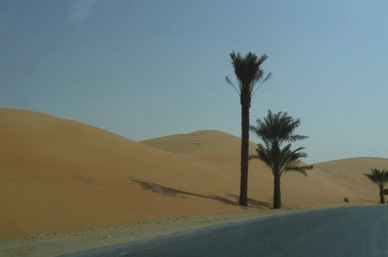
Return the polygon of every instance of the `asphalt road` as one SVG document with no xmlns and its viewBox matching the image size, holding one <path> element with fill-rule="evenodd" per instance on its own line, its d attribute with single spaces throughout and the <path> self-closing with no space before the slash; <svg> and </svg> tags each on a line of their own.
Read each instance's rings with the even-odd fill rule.
<svg viewBox="0 0 388 257">
<path fill-rule="evenodd" d="M 372 206 L 368 207 L 350 207 L 290 213 L 264 217 L 245 222 L 220 226 L 148 240 L 98 249 L 66 256 L 76 257 L 139 256 L 143 257 L 170 256 L 184 257 L 193 256 L 206 256 L 235 257 L 239 256 L 250 257 L 264 256 L 269 257 L 285 256 L 290 257 L 316 256 L 323 257 L 355 257 L 388 256 L 388 206 Z"/>
</svg>

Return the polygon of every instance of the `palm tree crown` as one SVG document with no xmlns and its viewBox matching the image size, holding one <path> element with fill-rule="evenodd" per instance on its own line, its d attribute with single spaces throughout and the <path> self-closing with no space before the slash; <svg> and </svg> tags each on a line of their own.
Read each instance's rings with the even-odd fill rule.
<svg viewBox="0 0 388 257">
<path fill-rule="evenodd" d="M 226 79 L 227 83 L 233 87 L 240 96 L 241 100 L 241 104 L 249 104 L 252 97 L 257 90 L 265 81 L 271 77 L 272 73 L 270 73 L 264 77 L 264 70 L 260 67 L 268 57 L 266 54 L 261 55 L 260 59 L 256 54 L 250 52 L 244 57 L 239 53 L 236 54 L 233 50 L 230 55 L 234 69 L 238 82 L 238 87 L 235 86 L 227 76 Z M 244 100 L 249 100 L 249 103 L 244 103 Z M 256 88 L 256 86 L 258 81 L 260 82 Z"/>
<path fill-rule="evenodd" d="M 371 173 L 369 173 L 363 174 L 367 177 L 374 183 L 378 185 L 379 187 L 382 186 L 384 187 L 388 181 L 388 171 L 384 169 L 385 170 L 380 171 L 379 169 L 371 169 Z"/>
<path fill-rule="evenodd" d="M 367 177 L 374 183 L 379 187 L 380 203 L 383 204 L 385 203 L 385 199 L 384 190 L 385 186 L 388 181 L 388 170 L 384 170 L 380 171 L 379 169 L 371 169 L 371 173 L 369 173 L 363 174 Z"/>
<path fill-rule="evenodd" d="M 294 134 L 295 129 L 299 127 L 300 123 L 300 119 L 294 119 L 290 116 L 288 116 L 287 112 L 284 113 L 280 112 L 274 115 L 269 109 L 267 117 L 264 118 L 264 121 L 257 119 L 257 126 L 250 126 L 250 130 L 260 137 L 268 148 L 270 148 L 274 145 L 280 145 L 284 142 L 292 142 L 309 138 L 306 136 Z"/>
</svg>

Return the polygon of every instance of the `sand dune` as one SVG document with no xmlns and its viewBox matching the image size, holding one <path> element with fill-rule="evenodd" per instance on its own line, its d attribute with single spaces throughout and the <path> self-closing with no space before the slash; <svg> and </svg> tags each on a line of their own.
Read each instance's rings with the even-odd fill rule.
<svg viewBox="0 0 388 257">
<path fill-rule="evenodd" d="M 377 195 L 376 186 L 369 181 L 363 174 L 369 172 L 370 168 L 379 168 L 388 167 L 388 159 L 374 158 L 352 158 L 354 159 L 338 160 L 314 164 L 314 169 L 308 172 L 308 177 L 293 172 L 285 173 L 282 177 L 282 195 L 283 203 L 286 207 L 297 208 L 303 206 L 319 206 L 340 205 L 344 204 L 344 197 L 349 198 L 352 204 L 361 204 L 374 203 L 378 200 Z M 230 180 L 234 183 L 239 180 L 239 169 L 240 139 L 220 131 L 201 131 L 185 135 L 175 135 L 143 141 L 142 143 L 167 151 L 181 154 L 188 156 L 197 160 L 201 163 L 207 163 L 228 176 Z M 262 202 L 268 203 L 272 202 L 273 179 L 270 170 L 261 162 L 257 160 L 251 160 L 249 170 L 250 174 L 249 187 L 249 197 Z M 255 154 L 256 144 L 251 142 L 250 147 L 250 152 Z M 251 139 L 256 140 L 253 136 Z"/>
<path fill-rule="evenodd" d="M 236 204 L 239 185 L 239 173 L 240 139 L 221 131 L 200 131 L 183 135 L 176 135 L 139 142 L 135 142 L 97 128 L 85 124 L 28 111 L 5 109 L 0 109 L 0 200 L 2 204 L 0 215 L 0 238 L 41 233 L 82 229 L 93 227 L 133 223 L 146 220 L 193 214 L 238 211 L 243 210 Z M 298 174 L 285 174 L 282 179 L 283 203 L 286 208 L 343 204 L 343 197 L 349 197 L 351 203 L 358 204 L 376 203 L 378 199 L 377 190 L 362 174 L 371 168 L 388 167 L 388 159 L 362 158 L 316 164 L 316 168 L 309 172 L 308 178 Z M 266 208 L 271 205 L 272 193 L 272 176 L 268 168 L 259 161 L 250 161 L 250 174 L 249 195 L 252 205 L 257 208 Z M 254 152 L 255 144 L 251 142 L 251 151 Z"/>
</svg>

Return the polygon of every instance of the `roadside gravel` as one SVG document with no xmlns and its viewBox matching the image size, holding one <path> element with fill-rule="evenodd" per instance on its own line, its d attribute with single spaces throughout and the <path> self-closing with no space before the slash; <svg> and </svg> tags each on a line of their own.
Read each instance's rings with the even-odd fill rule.
<svg viewBox="0 0 388 257">
<path fill-rule="evenodd" d="M 78 231 L 61 232 L 0 240 L 0 256 L 17 257 L 25 256 L 34 257 L 50 257 L 68 253 L 128 242 L 166 235 L 185 231 L 198 229 L 210 226 L 242 221 L 255 218 L 259 216 L 271 215 L 287 211 L 288 210 L 251 209 L 242 211 L 229 213 L 224 213 L 175 217 L 159 220 L 142 222 L 133 224 L 125 225 L 104 227 Z"/>
</svg>

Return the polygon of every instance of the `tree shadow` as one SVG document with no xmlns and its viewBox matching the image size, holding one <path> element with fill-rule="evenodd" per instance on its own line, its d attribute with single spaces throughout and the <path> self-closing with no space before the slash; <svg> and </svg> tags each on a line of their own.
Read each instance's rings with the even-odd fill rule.
<svg viewBox="0 0 388 257">
<path fill-rule="evenodd" d="M 249 207 L 258 208 L 272 208 L 272 204 L 267 202 L 260 201 L 250 198 L 248 198 L 248 205 Z M 230 194 L 230 193 L 227 195 L 233 198 L 237 201 L 239 200 L 239 196 L 234 194 Z"/>
<path fill-rule="evenodd" d="M 380 203 L 377 201 L 373 201 L 366 199 L 361 198 L 360 200 L 361 200 L 371 203 Z"/>
<path fill-rule="evenodd" d="M 228 198 L 213 194 L 209 193 L 205 195 L 195 193 L 182 190 L 164 186 L 162 185 L 148 182 L 133 178 L 130 178 L 130 181 L 141 186 L 143 190 L 147 190 L 169 197 L 179 197 L 185 198 L 185 196 L 193 196 L 217 201 L 226 204 L 235 206 L 239 206 L 238 202 L 228 199 Z M 233 196 L 232 194 L 228 194 L 229 196 Z"/>
</svg>

